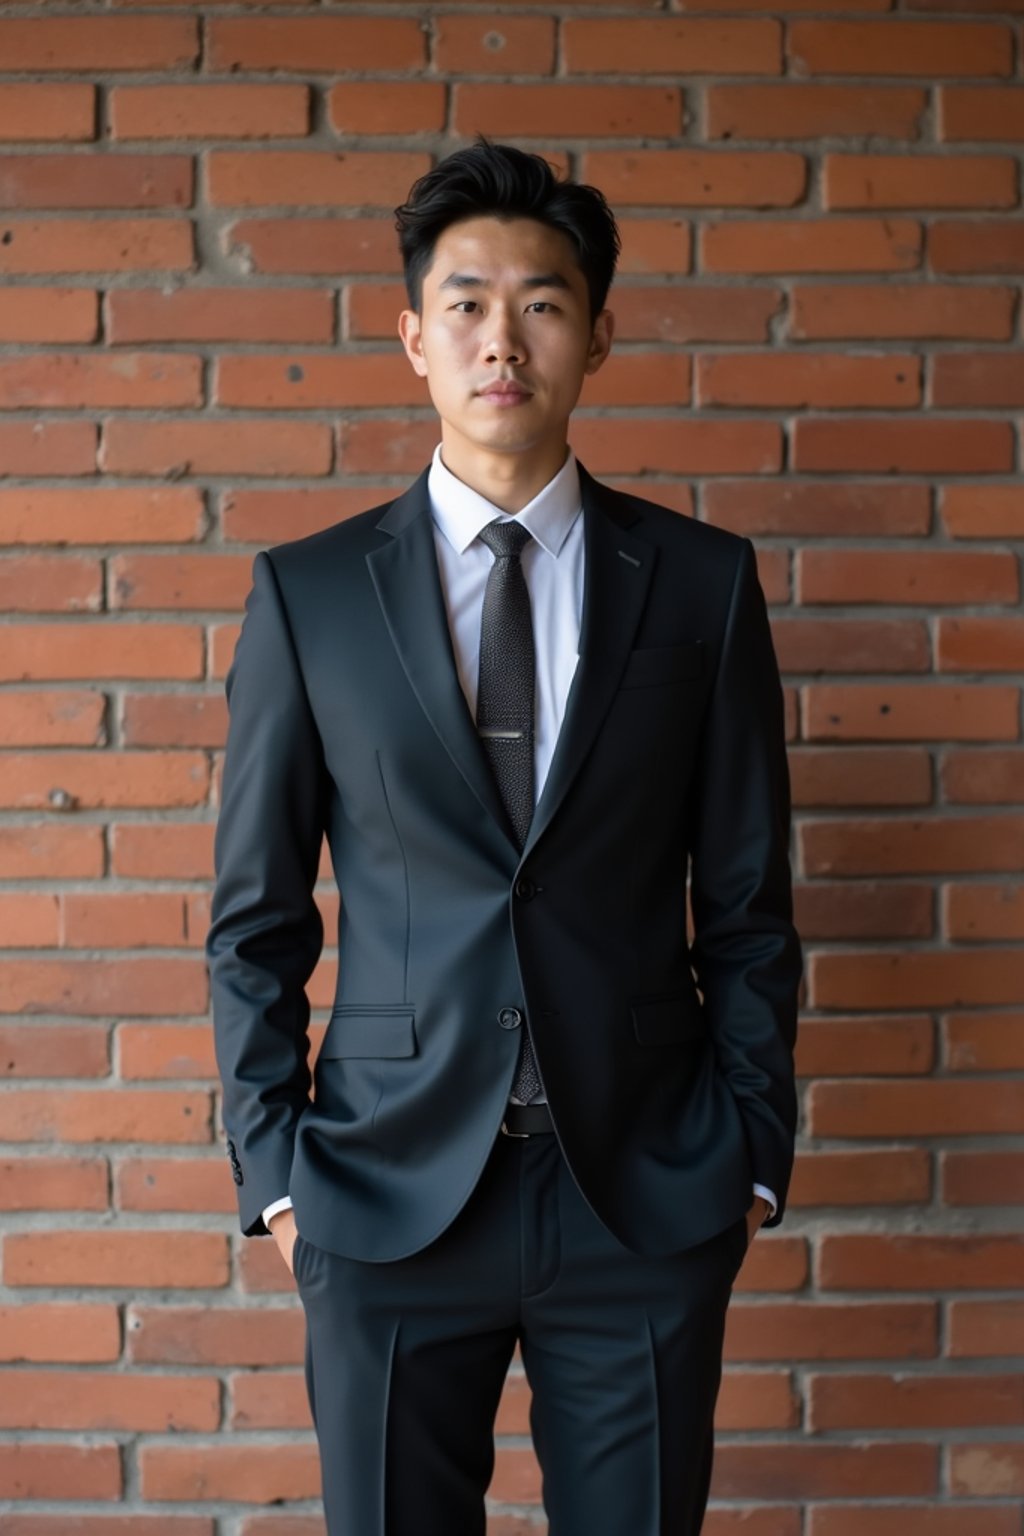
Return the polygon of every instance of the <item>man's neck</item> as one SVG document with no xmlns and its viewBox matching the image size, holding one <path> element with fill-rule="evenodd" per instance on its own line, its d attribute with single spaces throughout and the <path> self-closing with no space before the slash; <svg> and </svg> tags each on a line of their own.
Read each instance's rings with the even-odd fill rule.
<svg viewBox="0 0 1024 1536">
<path fill-rule="evenodd" d="M 442 435 L 441 458 L 446 469 L 465 484 L 496 506 L 514 516 L 529 504 L 565 464 L 568 454 L 568 444 L 564 441 L 532 456 L 517 454 L 499 454 L 484 452 L 462 442 L 455 443 Z"/>
</svg>

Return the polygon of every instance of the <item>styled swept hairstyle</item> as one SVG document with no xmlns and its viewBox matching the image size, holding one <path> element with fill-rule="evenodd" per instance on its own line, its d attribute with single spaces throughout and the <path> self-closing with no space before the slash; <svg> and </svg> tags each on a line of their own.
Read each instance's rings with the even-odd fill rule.
<svg viewBox="0 0 1024 1536">
<path fill-rule="evenodd" d="M 487 215 L 503 219 L 529 217 L 564 233 L 572 243 L 588 287 L 592 322 L 604 307 L 622 245 L 615 218 L 603 194 L 596 187 L 569 180 L 558 180 L 548 162 L 540 156 L 505 144 L 493 144 L 480 134 L 474 144 L 451 154 L 413 183 L 407 201 L 394 210 L 410 308 L 420 313 L 423 279 L 432 262 L 437 240 L 446 228 L 460 220 Z"/>
</svg>

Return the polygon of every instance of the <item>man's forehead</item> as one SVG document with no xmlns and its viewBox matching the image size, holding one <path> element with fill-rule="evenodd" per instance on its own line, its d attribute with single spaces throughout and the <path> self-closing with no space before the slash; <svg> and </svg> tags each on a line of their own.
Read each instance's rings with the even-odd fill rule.
<svg viewBox="0 0 1024 1536">
<path fill-rule="evenodd" d="M 569 289 L 584 281 L 570 239 L 560 231 L 533 220 L 521 219 L 504 221 L 493 218 L 477 218 L 450 225 L 437 240 L 430 272 L 433 284 L 439 288 L 478 286 L 538 286 L 545 282 L 552 286 Z"/>
</svg>

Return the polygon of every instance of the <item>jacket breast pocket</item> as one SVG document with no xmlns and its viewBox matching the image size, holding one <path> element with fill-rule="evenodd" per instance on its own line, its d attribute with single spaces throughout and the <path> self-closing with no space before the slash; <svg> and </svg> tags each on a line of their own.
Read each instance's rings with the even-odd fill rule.
<svg viewBox="0 0 1024 1536">
<path fill-rule="evenodd" d="M 414 1021 L 415 1010 L 408 1005 L 345 1004 L 336 1006 L 332 1012 L 319 1052 L 319 1059 L 356 1058 L 401 1058 L 415 1055 L 417 1048 Z"/>
<path fill-rule="evenodd" d="M 673 1045 L 698 1042 L 706 1036 L 707 1030 L 700 1003 L 692 988 L 662 996 L 632 999 L 630 1009 L 634 1036 L 641 1045 Z"/>
<path fill-rule="evenodd" d="M 705 645 L 702 640 L 674 646 L 642 647 L 630 651 L 619 685 L 620 690 L 632 688 L 674 683 L 698 677 L 703 670 Z"/>
</svg>

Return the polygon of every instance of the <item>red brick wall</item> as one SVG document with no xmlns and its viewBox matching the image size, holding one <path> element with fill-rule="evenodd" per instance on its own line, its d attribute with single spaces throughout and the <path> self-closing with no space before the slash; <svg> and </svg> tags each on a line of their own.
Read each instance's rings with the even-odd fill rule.
<svg viewBox="0 0 1024 1536">
<path fill-rule="evenodd" d="M 788 688 L 800 921 L 809 956 L 800 1056 L 804 1135 L 788 1221 L 755 1242 L 732 1307 L 711 1536 L 1021 1536 L 1024 1324 L 1024 928 L 1019 551 L 1024 515 L 1019 465 L 1023 0 L 715 0 L 462 4 L 161 6 L 0 4 L 0 668 L 0 1064 L 0 1203 L 4 1207 L 0 1309 L 0 1536 L 310 1536 L 319 1529 L 316 1456 L 301 1379 L 302 1316 L 273 1243 L 241 1240 L 219 1127 L 203 950 L 228 666 L 255 550 L 370 506 L 419 470 L 437 434 L 424 394 L 392 339 L 400 296 L 390 211 L 414 176 L 477 129 L 528 141 L 606 191 L 623 218 L 617 357 L 587 386 L 573 441 L 590 470 L 755 538 Z M 521 1377 L 502 1405 L 494 1535 L 540 1529 Z M 311 986 L 319 1021 L 333 993 L 329 950 Z M 325 862 L 320 892 L 329 929 L 335 911 Z"/>
</svg>

